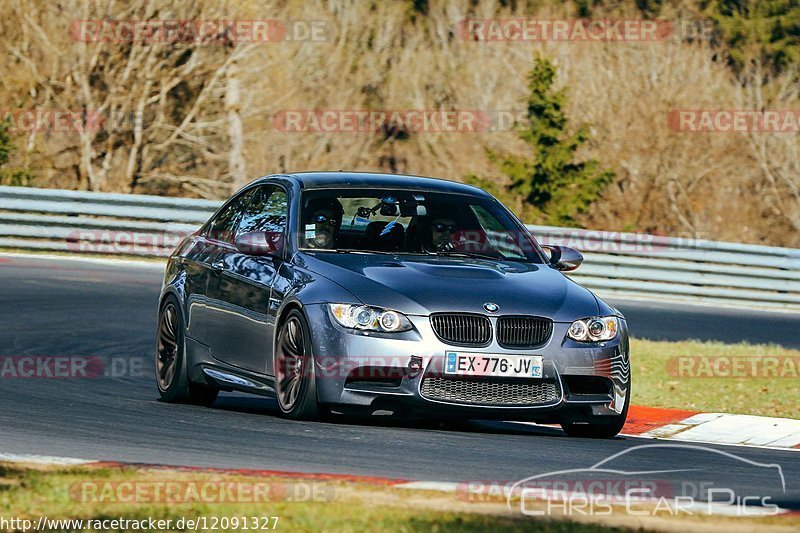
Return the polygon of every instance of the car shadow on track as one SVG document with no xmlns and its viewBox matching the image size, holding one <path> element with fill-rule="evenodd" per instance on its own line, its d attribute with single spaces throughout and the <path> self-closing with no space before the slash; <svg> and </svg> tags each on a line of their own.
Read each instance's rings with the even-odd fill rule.
<svg viewBox="0 0 800 533">
<path fill-rule="evenodd" d="M 333 414 L 323 418 L 316 423 L 338 426 L 350 426 L 384 428 L 399 428 L 429 431 L 448 431 L 466 433 L 520 435 L 531 435 L 568 438 L 559 427 L 538 425 L 507 421 L 469 420 L 434 420 L 396 416 L 363 416 Z M 279 417 L 276 399 L 234 394 L 232 395 L 222 394 L 213 405 L 213 409 L 243 413 Z M 293 422 L 282 418 L 283 422 Z"/>
</svg>

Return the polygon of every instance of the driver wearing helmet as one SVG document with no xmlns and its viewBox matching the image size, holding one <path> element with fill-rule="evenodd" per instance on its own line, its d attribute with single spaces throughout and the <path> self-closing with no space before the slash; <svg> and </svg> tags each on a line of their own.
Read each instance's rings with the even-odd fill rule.
<svg viewBox="0 0 800 533">
<path fill-rule="evenodd" d="M 457 244 L 456 237 L 460 228 L 452 218 L 442 217 L 433 220 L 430 225 L 431 233 L 431 241 L 434 251 L 441 252 L 450 251 L 454 250 Z"/>
<path fill-rule="evenodd" d="M 340 202 L 335 198 L 326 198 L 324 199 L 312 200 L 307 206 L 306 212 L 311 214 L 304 222 L 305 234 L 305 246 L 309 248 L 326 249 L 330 249 L 335 248 L 336 238 L 341 225 L 344 210 Z"/>
</svg>

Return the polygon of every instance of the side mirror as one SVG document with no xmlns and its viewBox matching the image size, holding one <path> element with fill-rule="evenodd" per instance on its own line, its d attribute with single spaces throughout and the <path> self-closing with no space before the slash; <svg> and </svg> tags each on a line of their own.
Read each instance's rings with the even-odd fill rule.
<svg viewBox="0 0 800 533">
<path fill-rule="evenodd" d="M 283 233 L 267 231 L 267 232 L 256 231 L 243 233 L 237 236 L 235 240 L 235 246 L 238 251 L 244 254 L 254 256 L 264 256 L 277 255 L 283 250 Z"/>
<path fill-rule="evenodd" d="M 560 271 L 572 271 L 578 268 L 583 263 L 583 257 L 581 253 L 574 249 L 566 246 L 548 245 L 543 245 L 542 247 L 550 251 L 549 264 L 554 268 Z"/>
</svg>

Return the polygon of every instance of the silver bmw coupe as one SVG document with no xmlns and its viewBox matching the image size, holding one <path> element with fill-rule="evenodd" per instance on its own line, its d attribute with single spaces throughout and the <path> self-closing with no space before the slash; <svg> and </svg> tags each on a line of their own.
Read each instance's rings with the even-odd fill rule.
<svg viewBox="0 0 800 533">
<path fill-rule="evenodd" d="M 275 397 L 282 416 L 304 420 L 332 413 L 392 414 L 443 419 L 453 418 L 519 420 L 560 424 L 570 436 L 611 437 L 622 431 L 630 399 L 629 345 L 626 321 L 619 312 L 563 274 L 580 266 L 582 254 L 564 246 L 541 246 L 520 221 L 490 194 L 469 185 L 423 177 L 345 172 L 316 172 L 261 177 L 234 195 L 199 230 L 183 239 L 168 261 L 159 307 L 155 377 L 162 400 L 211 405 L 220 391 L 241 391 Z"/>
</svg>

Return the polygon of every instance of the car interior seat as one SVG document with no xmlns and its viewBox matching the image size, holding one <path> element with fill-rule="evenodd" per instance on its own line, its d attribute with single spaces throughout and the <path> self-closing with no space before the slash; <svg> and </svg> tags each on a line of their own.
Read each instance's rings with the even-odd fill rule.
<svg viewBox="0 0 800 533">
<path fill-rule="evenodd" d="M 382 251 L 399 251 L 404 242 L 405 238 L 405 230 L 402 224 L 396 222 L 392 224 L 392 227 L 387 230 L 388 223 L 384 221 L 373 221 L 367 225 L 365 233 L 365 242 L 366 248 Z"/>
</svg>

